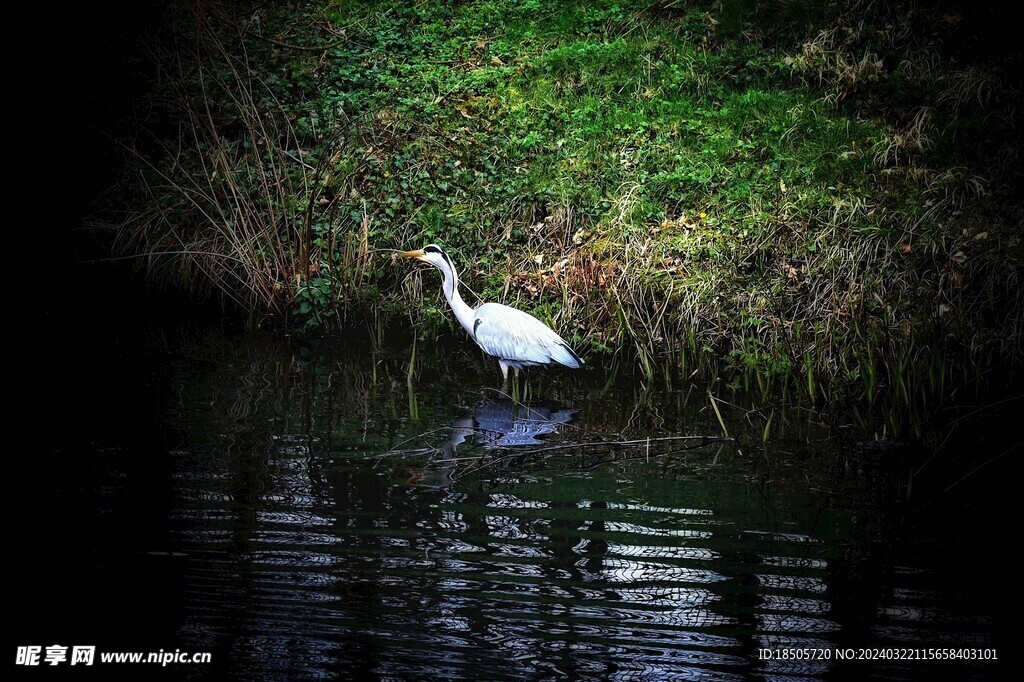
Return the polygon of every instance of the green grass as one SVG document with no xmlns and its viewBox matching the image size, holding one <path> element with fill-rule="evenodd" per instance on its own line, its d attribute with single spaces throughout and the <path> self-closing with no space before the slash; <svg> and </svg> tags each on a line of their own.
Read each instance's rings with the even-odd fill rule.
<svg viewBox="0 0 1024 682">
<path fill-rule="evenodd" d="M 929 409 L 950 390 L 952 376 L 977 376 L 996 362 L 1019 362 L 1022 309 L 1019 279 L 1021 210 L 1015 108 L 1021 94 L 998 55 L 968 64 L 949 55 L 963 17 L 936 14 L 902 3 L 604 1 L 353 2 L 321 0 L 302 4 L 178 13 L 176 48 L 155 39 L 154 61 L 162 73 L 143 123 L 148 136 L 132 145 L 140 180 L 129 184 L 120 241 L 138 252 L 222 251 L 245 264 L 225 275 L 208 261 L 186 256 L 171 268 L 191 287 L 211 283 L 247 306 L 275 311 L 310 329 L 374 314 L 399 317 L 417 309 L 424 336 L 450 324 L 432 279 L 410 288 L 407 268 L 378 251 L 443 242 L 462 265 L 464 281 L 483 296 L 531 309 L 589 353 L 630 353 L 649 380 L 665 365 L 722 372 L 767 394 L 790 386 L 818 398 L 828 386 L 848 387 L 872 404 L 881 393 L 908 408 Z M 247 229 L 256 216 L 273 216 L 257 229 Z M 209 177 L 232 178 L 227 189 Z"/>
</svg>

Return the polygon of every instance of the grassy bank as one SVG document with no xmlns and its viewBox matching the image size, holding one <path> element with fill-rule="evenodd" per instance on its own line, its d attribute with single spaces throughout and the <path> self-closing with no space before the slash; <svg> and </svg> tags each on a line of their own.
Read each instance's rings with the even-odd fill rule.
<svg viewBox="0 0 1024 682">
<path fill-rule="evenodd" d="M 666 371 L 718 370 L 769 393 L 795 389 L 813 396 L 842 385 L 872 404 L 881 396 L 908 407 L 927 408 L 957 385 L 1021 355 L 1021 177 L 1019 159 L 1020 54 L 991 31 L 1000 17 L 947 4 L 879 3 L 630 1 L 582 3 L 524 0 L 400 3 L 320 0 L 292 5 L 180 5 L 148 44 L 154 87 L 122 138 L 129 162 L 116 207 L 116 250 L 140 255 L 151 275 L 193 290 L 211 291 L 305 329 L 413 314 L 425 335 L 452 326 L 435 280 L 393 261 L 386 250 L 443 242 L 462 265 L 463 279 L 482 298 L 518 305 L 551 322 L 586 353 L 627 353 L 650 379 Z"/>
</svg>

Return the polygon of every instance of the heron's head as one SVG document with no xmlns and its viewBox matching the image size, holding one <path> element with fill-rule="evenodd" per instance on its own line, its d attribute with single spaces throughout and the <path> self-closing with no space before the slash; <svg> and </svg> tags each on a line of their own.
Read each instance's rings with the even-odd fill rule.
<svg viewBox="0 0 1024 682">
<path fill-rule="evenodd" d="M 410 258 L 415 258 L 420 261 L 424 262 L 440 269 L 453 269 L 450 258 L 438 245 L 430 244 L 421 249 L 417 250 L 403 252 L 403 256 Z"/>
</svg>

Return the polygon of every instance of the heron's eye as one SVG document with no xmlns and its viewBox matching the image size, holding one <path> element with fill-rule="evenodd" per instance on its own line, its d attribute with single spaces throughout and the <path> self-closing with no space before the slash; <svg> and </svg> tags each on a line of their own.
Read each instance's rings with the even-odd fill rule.
<svg viewBox="0 0 1024 682">
<path fill-rule="evenodd" d="M 442 253 L 440 248 L 432 244 L 427 246 L 422 250 L 426 253 L 438 253 L 438 254 Z"/>
</svg>

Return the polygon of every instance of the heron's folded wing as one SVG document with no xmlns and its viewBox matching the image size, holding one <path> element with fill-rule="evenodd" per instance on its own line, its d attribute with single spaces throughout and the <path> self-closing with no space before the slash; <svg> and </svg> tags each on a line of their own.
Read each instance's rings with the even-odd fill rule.
<svg viewBox="0 0 1024 682">
<path fill-rule="evenodd" d="M 474 336 L 476 341 L 485 352 L 502 359 L 535 364 L 547 364 L 554 361 L 570 367 L 579 367 L 581 362 L 560 336 L 532 315 L 500 304 L 488 303 L 475 310 Z"/>
</svg>

